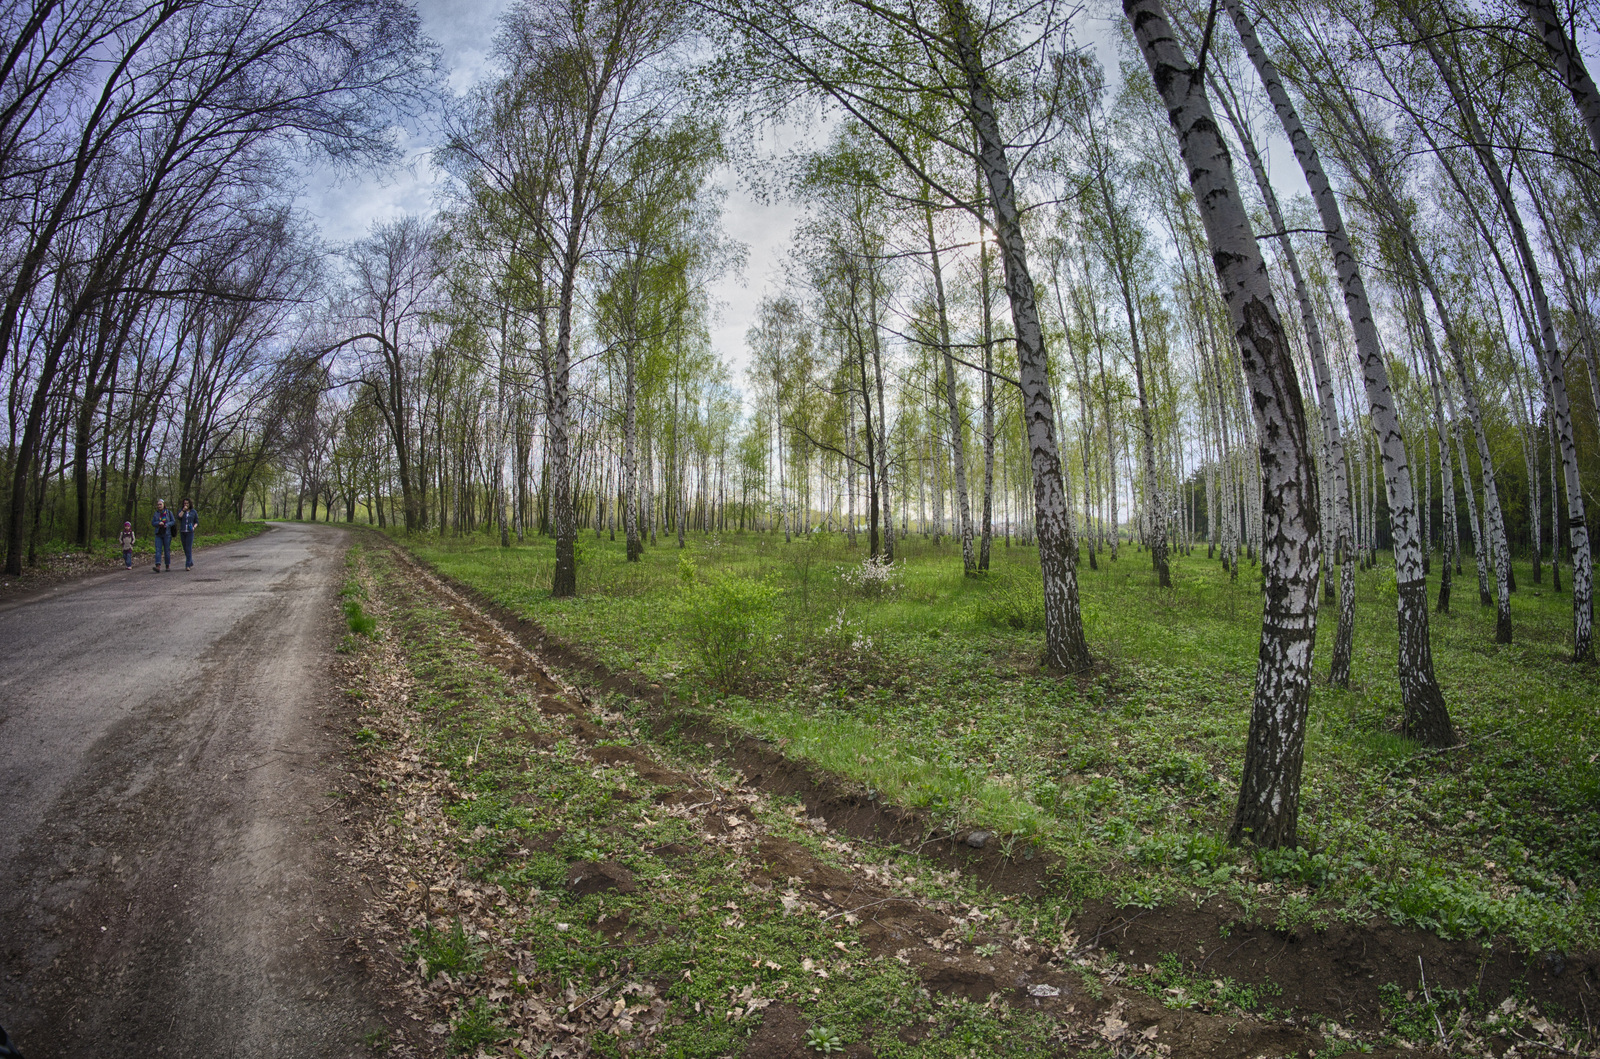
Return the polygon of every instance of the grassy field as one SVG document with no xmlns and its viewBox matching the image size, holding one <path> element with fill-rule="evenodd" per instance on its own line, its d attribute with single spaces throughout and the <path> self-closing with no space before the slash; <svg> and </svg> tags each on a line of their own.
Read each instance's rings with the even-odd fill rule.
<svg viewBox="0 0 1600 1059">
<path fill-rule="evenodd" d="M 1304 779 L 1300 850 L 1270 853 L 1231 849 L 1222 840 L 1239 780 L 1259 627 L 1259 579 L 1247 563 L 1236 584 L 1202 551 L 1174 559 L 1172 590 L 1157 588 L 1146 555 L 1125 546 L 1121 561 L 1079 571 L 1086 629 L 1101 668 L 1083 681 L 1041 672 L 1042 610 L 1035 552 L 997 544 L 991 573 L 964 579 L 957 542 L 903 541 L 893 572 L 863 570 L 863 549 L 823 535 L 786 545 L 780 537 L 749 534 L 694 539 L 681 551 L 668 542 L 628 565 L 621 544 L 586 536 L 580 543 L 580 596 L 560 601 L 549 598 L 554 545 L 545 539 L 505 550 L 481 538 L 407 540 L 414 553 L 615 667 L 647 673 L 683 699 L 776 742 L 801 757 L 948 824 L 991 827 L 1017 848 L 1041 847 L 1063 856 L 1062 895 L 1152 905 L 1186 894 L 1229 896 L 1248 917 L 1289 926 L 1380 914 L 1452 937 L 1506 934 L 1534 949 L 1589 947 L 1600 941 L 1600 670 L 1570 664 L 1570 597 L 1533 583 L 1525 565 L 1512 603 L 1517 643 L 1493 644 L 1493 612 L 1478 608 L 1471 564 L 1456 580 L 1454 614 L 1432 616 L 1435 663 L 1462 745 L 1428 752 L 1400 736 L 1392 569 L 1361 573 L 1352 687 L 1318 685 L 1313 695 Z M 1317 665 L 1325 673 L 1335 614 L 1324 608 Z"/>
</svg>

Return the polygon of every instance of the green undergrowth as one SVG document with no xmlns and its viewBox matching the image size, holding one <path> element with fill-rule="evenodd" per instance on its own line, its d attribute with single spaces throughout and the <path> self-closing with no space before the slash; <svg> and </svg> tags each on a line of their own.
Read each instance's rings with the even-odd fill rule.
<svg viewBox="0 0 1600 1059">
<path fill-rule="evenodd" d="M 365 611 L 366 589 L 361 579 L 359 569 L 362 550 L 356 547 L 346 553 L 346 579 L 340 591 L 341 608 L 345 618 L 348 633 L 341 641 L 337 650 L 341 653 L 350 653 L 358 648 L 361 640 L 370 640 L 375 634 L 377 626 L 376 618 Z"/>
<path fill-rule="evenodd" d="M 637 983 L 655 983 L 668 1007 L 662 1029 L 646 1038 L 600 1032 L 590 1040 L 597 1056 L 642 1053 L 691 1058 L 738 1054 L 770 1003 L 794 1005 L 818 1038 L 846 1045 L 868 1039 L 879 1057 L 1028 1056 L 1044 1052 L 1053 1026 L 1032 1015 L 928 994 L 912 969 L 891 958 L 870 956 L 848 919 L 785 909 L 785 885 L 751 877 L 749 860 L 701 832 L 699 818 L 674 815 L 653 800 L 658 790 L 625 766 L 597 765 L 585 758 L 562 719 L 543 716 L 522 688 L 485 661 L 438 601 L 414 595 L 384 550 L 368 550 L 363 559 L 386 605 L 385 626 L 398 640 L 411 677 L 428 759 L 446 769 L 458 794 L 445 805 L 468 877 L 502 886 L 520 905 L 513 946 L 538 973 L 510 984 L 508 1003 L 531 990 L 548 999 L 596 997 L 602 1011 L 618 999 L 635 1004 Z M 426 977 L 492 975 L 517 953 L 495 951 L 455 924 L 414 929 L 404 957 Z M 503 1039 L 502 1013 L 489 996 L 462 1007 L 452 1024 L 452 1048 L 465 1052 Z M 637 889 L 578 894 L 568 884 L 569 865 L 598 860 L 627 869 Z M 822 850 L 790 817 L 795 808 L 776 801 L 746 806 L 764 826 Z M 605 743 L 627 746 L 637 740 L 627 717 L 605 715 Z"/>
<path fill-rule="evenodd" d="M 1431 616 L 1435 666 L 1462 745 L 1434 752 L 1400 737 L 1392 568 L 1360 572 L 1353 677 L 1349 690 L 1315 684 L 1307 734 L 1299 849 L 1272 853 L 1238 850 L 1221 842 L 1237 794 L 1259 635 L 1260 574 L 1246 561 L 1236 583 L 1201 549 L 1173 560 L 1173 588 L 1157 588 L 1147 555 L 1125 545 L 1120 560 L 1078 570 L 1086 631 L 1099 667 L 1084 680 L 1041 672 L 1042 612 L 1036 551 L 997 543 L 990 573 L 963 578 L 958 542 L 903 541 L 892 573 L 863 574 L 864 548 L 821 533 L 786 545 L 777 535 L 728 534 L 646 549 L 642 563 L 627 564 L 621 543 L 585 537 L 577 598 L 550 598 L 553 545 L 545 539 L 503 549 L 482 538 L 415 538 L 403 542 L 423 559 L 606 662 L 660 683 L 680 702 L 776 742 L 788 753 L 860 783 L 885 801 L 925 809 L 939 825 L 990 827 L 1015 849 L 1044 848 L 1064 858 L 1057 894 L 1073 901 L 1102 898 L 1149 906 L 1186 896 L 1227 895 L 1245 919 L 1293 930 L 1379 914 L 1453 938 L 1509 935 L 1534 950 L 1583 948 L 1600 941 L 1600 670 L 1570 664 L 1571 597 L 1534 583 L 1525 565 L 1513 601 L 1514 645 L 1493 643 L 1493 611 L 1479 608 L 1471 559 L 1455 580 L 1453 613 Z M 729 664 L 708 655 L 696 623 L 747 628 L 757 646 Z M 1323 605 L 1316 666 L 1325 675 L 1337 605 Z M 721 584 L 746 594 L 712 615 L 695 611 Z"/>
</svg>

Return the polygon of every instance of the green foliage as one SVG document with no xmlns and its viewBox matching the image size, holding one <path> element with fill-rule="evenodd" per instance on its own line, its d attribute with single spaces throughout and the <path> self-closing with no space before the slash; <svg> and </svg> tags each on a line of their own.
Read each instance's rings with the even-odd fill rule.
<svg viewBox="0 0 1600 1059">
<path fill-rule="evenodd" d="M 696 582 L 698 575 L 698 566 L 689 556 L 686 552 L 679 552 L 677 563 L 677 574 L 680 581 L 686 585 L 691 585 Z"/>
<path fill-rule="evenodd" d="M 774 621 L 773 605 L 779 590 L 765 582 L 735 575 L 715 577 L 705 582 L 685 585 L 679 597 L 676 609 L 678 624 L 707 677 L 714 683 L 725 684 L 739 675 L 760 656 L 767 646 Z"/>
<path fill-rule="evenodd" d="M 453 1022 L 448 1042 L 451 1054 L 470 1054 L 481 1045 L 494 1043 L 502 1037 L 505 1031 L 505 1024 L 498 1018 L 498 1007 L 480 996 L 473 999 Z"/>
<path fill-rule="evenodd" d="M 474 972 L 481 967 L 483 950 L 478 940 L 467 935 L 460 920 L 456 918 L 448 931 L 437 931 L 430 921 L 412 930 L 412 940 L 402 947 L 402 953 L 408 961 L 415 960 L 419 962 L 419 969 L 424 979 L 430 979 L 441 973 L 456 975 Z"/>
</svg>

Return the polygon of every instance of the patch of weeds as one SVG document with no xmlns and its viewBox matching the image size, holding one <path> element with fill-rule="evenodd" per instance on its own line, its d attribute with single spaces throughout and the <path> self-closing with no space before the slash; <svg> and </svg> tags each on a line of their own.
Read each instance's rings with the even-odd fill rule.
<svg viewBox="0 0 1600 1059">
<path fill-rule="evenodd" d="M 805 1048 L 826 1055 L 845 1052 L 846 1048 L 845 1043 L 836 1031 L 823 1027 L 814 1027 L 807 1030 L 805 1041 Z"/>
<path fill-rule="evenodd" d="M 973 612 L 979 622 L 997 628 L 1016 631 L 1042 631 L 1045 626 L 1045 618 L 1042 582 L 1035 578 L 1024 576 L 992 576 L 988 579 L 987 592 L 978 599 Z"/>
<path fill-rule="evenodd" d="M 1186 971 L 1176 954 L 1163 954 L 1157 964 L 1139 984 L 1144 991 L 1161 1000 L 1166 1007 L 1176 1009 L 1195 1009 L 1207 1012 L 1236 1012 L 1273 1017 L 1276 1011 L 1267 1002 L 1268 998 L 1282 995 L 1282 989 L 1274 983 L 1259 985 L 1242 984 L 1230 978 L 1206 978 Z"/>
<path fill-rule="evenodd" d="M 1435 1043 L 1448 1039 L 1462 1019 L 1483 1007 L 1475 989 L 1460 990 L 1435 988 L 1430 990 L 1404 989 L 1393 983 L 1385 983 L 1379 988 L 1381 1009 L 1390 1034 L 1397 1041 L 1416 1043 Z"/>
<path fill-rule="evenodd" d="M 1302 894 L 1291 894 L 1286 896 L 1280 905 L 1274 929 L 1285 935 L 1296 934 L 1304 927 L 1308 927 L 1313 931 L 1321 929 L 1325 924 L 1325 910 L 1317 908 L 1309 896 Z"/>
<path fill-rule="evenodd" d="M 377 1053 L 382 1053 L 388 1051 L 391 1045 L 390 1031 L 386 1028 L 380 1027 L 368 1031 L 361 1037 L 361 1043 L 366 1047 Z"/>
<path fill-rule="evenodd" d="M 352 738 L 355 743 L 359 745 L 367 745 L 372 744 L 378 741 L 380 735 L 368 727 L 364 727 L 355 733 Z"/>
<path fill-rule="evenodd" d="M 476 972 L 482 966 L 483 946 L 478 940 L 467 935 L 461 921 L 456 918 L 447 932 L 438 931 L 430 921 L 412 930 L 413 940 L 402 947 L 402 953 L 408 961 L 416 960 L 422 977 L 427 981 L 441 973 L 459 974 Z"/>
<path fill-rule="evenodd" d="M 344 602 L 343 609 L 350 632 L 365 638 L 369 639 L 374 635 L 376 628 L 376 619 L 366 613 L 360 600 L 353 597 L 347 597 Z"/>
<path fill-rule="evenodd" d="M 479 1046 L 496 1042 L 505 1034 L 506 1026 L 500 1019 L 498 1007 L 480 996 L 474 998 L 470 1005 L 465 1006 L 460 1015 L 453 1023 L 448 1042 L 451 1054 L 469 1054 Z"/>
</svg>

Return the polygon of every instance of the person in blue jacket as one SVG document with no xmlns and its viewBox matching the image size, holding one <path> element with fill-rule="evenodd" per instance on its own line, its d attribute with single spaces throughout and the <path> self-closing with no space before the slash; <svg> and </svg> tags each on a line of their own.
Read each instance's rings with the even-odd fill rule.
<svg viewBox="0 0 1600 1059">
<path fill-rule="evenodd" d="M 176 527 L 180 537 L 185 557 L 185 570 L 191 570 L 193 566 L 193 551 L 194 537 L 198 524 L 198 516 L 189 498 L 184 498 L 176 517 Z"/>
<path fill-rule="evenodd" d="M 167 509 L 163 499 L 157 499 L 155 511 L 151 520 L 156 548 L 154 571 L 158 573 L 162 571 L 164 558 L 166 569 L 170 570 L 171 552 L 171 537 L 177 521 L 173 513 Z"/>
</svg>

